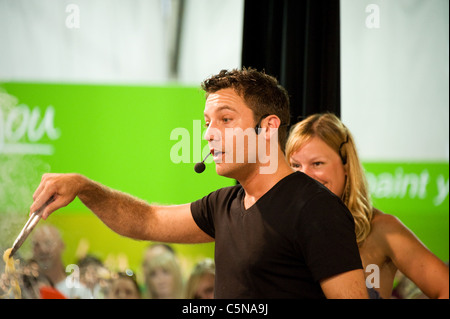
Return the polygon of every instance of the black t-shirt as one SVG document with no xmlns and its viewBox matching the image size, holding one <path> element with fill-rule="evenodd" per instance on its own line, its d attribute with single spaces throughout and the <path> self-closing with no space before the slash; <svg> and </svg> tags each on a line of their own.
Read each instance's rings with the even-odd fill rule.
<svg viewBox="0 0 450 319">
<path fill-rule="evenodd" d="M 325 298 L 318 281 L 334 275 L 362 267 L 356 240 L 354 222 L 351 214 L 343 203 L 325 187 L 303 173 L 297 172 L 286 177 L 280 181 L 247 210 L 244 207 L 245 192 L 241 185 L 220 189 L 191 204 L 191 210 L 194 220 L 202 230 L 215 239 L 216 282 L 215 289 L 215 298 Z"/>
</svg>

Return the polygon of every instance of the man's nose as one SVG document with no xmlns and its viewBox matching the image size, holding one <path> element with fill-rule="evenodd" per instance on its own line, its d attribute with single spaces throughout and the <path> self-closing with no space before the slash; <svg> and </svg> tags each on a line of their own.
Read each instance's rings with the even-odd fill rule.
<svg viewBox="0 0 450 319">
<path fill-rule="evenodd" d="M 207 129 L 204 135 L 204 139 L 210 142 L 215 140 L 216 141 L 220 140 L 221 134 L 221 133 L 217 128 L 210 125 Z"/>
</svg>

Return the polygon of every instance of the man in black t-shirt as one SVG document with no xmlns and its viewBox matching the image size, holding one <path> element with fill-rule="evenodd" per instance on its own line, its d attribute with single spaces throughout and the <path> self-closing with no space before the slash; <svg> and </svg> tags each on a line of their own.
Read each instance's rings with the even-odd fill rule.
<svg viewBox="0 0 450 319">
<path fill-rule="evenodd" d="M 208 141 L 218 174 L 238 180 L 240 185 L 219 190 L 195 202 L 176 206 L 162 206 L 152 205 L 131 196 L 109 188 L 78 174 L 45 174 L 33 197 L 31 211 L 35 211 L 52 198 L 52 202 L 42 211 L 44 220 L 54 211 L 69 204 L 76 196 L 108 226 L 119 234 L 138 239 L 165 242 L 190 243 L 215 242 L 216 276 L 215 297 L 221 298 L 367 298 L 364 276 L 355 236 L 353 219 L 345 206 L 323 186 L 301 173 L 294 173 L 285 159 L 283 151 L 287 133 L 286 128 L 289 123 L 289 102 L 287 93 L 277 82 L 275 78 L 252 69 L 223 71 L 203 82 L 202 87 L 207 94 L 204 114 L 207 130 L 204 136 Z"/>
<path fill-rule="evenodd" d="M 243 203 L 245 192 L 241 185 L 221 189 L 191 204 L 191 209 L 194 219 L 201 229 L 215 239 L 216 280 L 215 295 L 219 298 L 324 298 L 319 281 L 347 271 L 362 268 L 354 235 L 354 225 L 352 216 L 338 198 L 330 194 L 329 190 L 304 174 L 298 172 L 289 175 L 280 181 L 260 198 L 254 205 L 246 209 Z"/>
</svg>

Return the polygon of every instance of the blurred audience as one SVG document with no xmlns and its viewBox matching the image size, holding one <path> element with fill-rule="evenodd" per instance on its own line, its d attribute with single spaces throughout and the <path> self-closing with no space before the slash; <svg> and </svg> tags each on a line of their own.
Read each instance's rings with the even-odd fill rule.
<svg viewBox="0 0 450 319">
<path fill-rule="evenodd" d="M 93 298 L 91 291 L 83 284 L 79 280 L 79 275 L 77 279 L 76 267 L 73 269 L 74 273 L 68 276 L 66 274 L 66 268 L 63 263 L 62 256 L 65 246 L 59 231 L 54 227 L 49 225 L 45 225 L 35 229 L 32 234 L 32 248 L 33 258 L 39 266 L 42 272 L 53 284 L 55 289 L 56 289 L 69 299 L 89 299 Z"/>
<path fill-rule="evenodd" d="M 90 291 L 94 299 L 102 299 L 109 294 L 108 293 L 110 287 L 111 279 L 111 272 L 105 267 L 100 259 L 92 255 L 88 255 L 83 258 L 77 263 L 79 267 L 80 273 L 80 280 Z"/>
<path fill-rule="evenodd" d="M 156 243 L 152 244 L 145 250 L 142 260 L 143 279 L 137 280 L 136 275 L 131 269 L 119 270 L 106 267 L 100 258 L 88 254 L 80 260 L 71 269 L 72 273 L 68 276 L 69 271 L 64 265 L 62 259 L 62 253 L 64 249 L 64 243 L 57 229 L 46 224 L 35 229 L 30 240 L 32 245 L 32 258 L 25 260 L 17 254 L 16 268 L 23 299 L 59 299 L 63 298 L 78 299 L 92 298 L 99 299 L 139 299 L 143 298 L 156 299 L 214 299 L 215 269 L 214 259 L 206 258 L 197 261 L 189 275 L 184 287 L 183 270 L 173 248 L 169 244 Z M 398 271 L 391 299 L 426 299 L 427 297 L 414 283 Z M 3 265 L 0 261 L 0 299 L 13 298 L 10 281 L 4 270 Z M 72 277 L 79 280 L 71 281 Z"/>
<path fill-rule="evenodd" d="M 135 275 L 129 268 L 126 272 L 120 272 L 114 275 L 111 284 L 109 291 L 107 295 L 107 299 L 141 299 L 141 294 L 138 283 L 137 283 Z"/>
<path fill-rule="evenodd" d="M 193 270 L 188 279 L 186 286 L 185 299 L 214 299 L 215 270 L 215 265 L 213 259 L 207 258 L 198 262 L 195 266 Z"/>
<path fill-rule="evenodd" d="M 178 261 L 175 255 L 171 252 L 165 252 L 153 256 L 149 261 L 145 263 L 145 267 L 144 272 L 147 290 L 147 298 L 154 299 L 177 299 L 182 298 L 183 288 L 183 281 L 181 269 Z"/>
<path fill-rule="evenodd" d="M 171 253 L 175 256 L 175 252 L 174 250 L 170 245 L 163 243 L 152 243 L 152 244 L 148 246 L 144 253 L 142 265 L 144 269 L 147 265 L 152 259 L 154 257 L 163 253 Z"/>
<path fill-rule="evenodd" d="M 50 287 L 54 288 L 53 284 L 49 278 L 42 272 L 37 261 L 31 259 L 26 262 L 22 268 L 22 272 L 21 276 L 22 280 L 22 299 L 40 299 L 42 298 L 40 290 L 44 287 Z"/>
</svg>

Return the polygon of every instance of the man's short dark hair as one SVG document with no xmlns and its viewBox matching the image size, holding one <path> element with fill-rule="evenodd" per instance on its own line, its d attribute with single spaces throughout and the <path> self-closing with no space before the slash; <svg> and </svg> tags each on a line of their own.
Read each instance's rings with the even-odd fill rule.
<svg viewBox="0 0 450 319">
<path fill-rule="evenodd" d="M 249 108 L 253 111 L 255 123 L 258 123 L 263 115 L 275 115 L 280 119 L 281 123 L 278 132 L 278 140 L 283 153 L 287 137 L 287 128 L 290 122 L 289 99 L 287 91 L 279 84 L 276 78 L 265 73 L 252 68 L 244 68 L 241 70 L 237 69 L 227 70 L 223 70 L 207 79 L 201 84 L 202 88 L 206 93 L 206 98 L 211 94 L 223 89 L 229 88 L 233 88 L 238 95 L 243 99 Z"/>
</svg>

